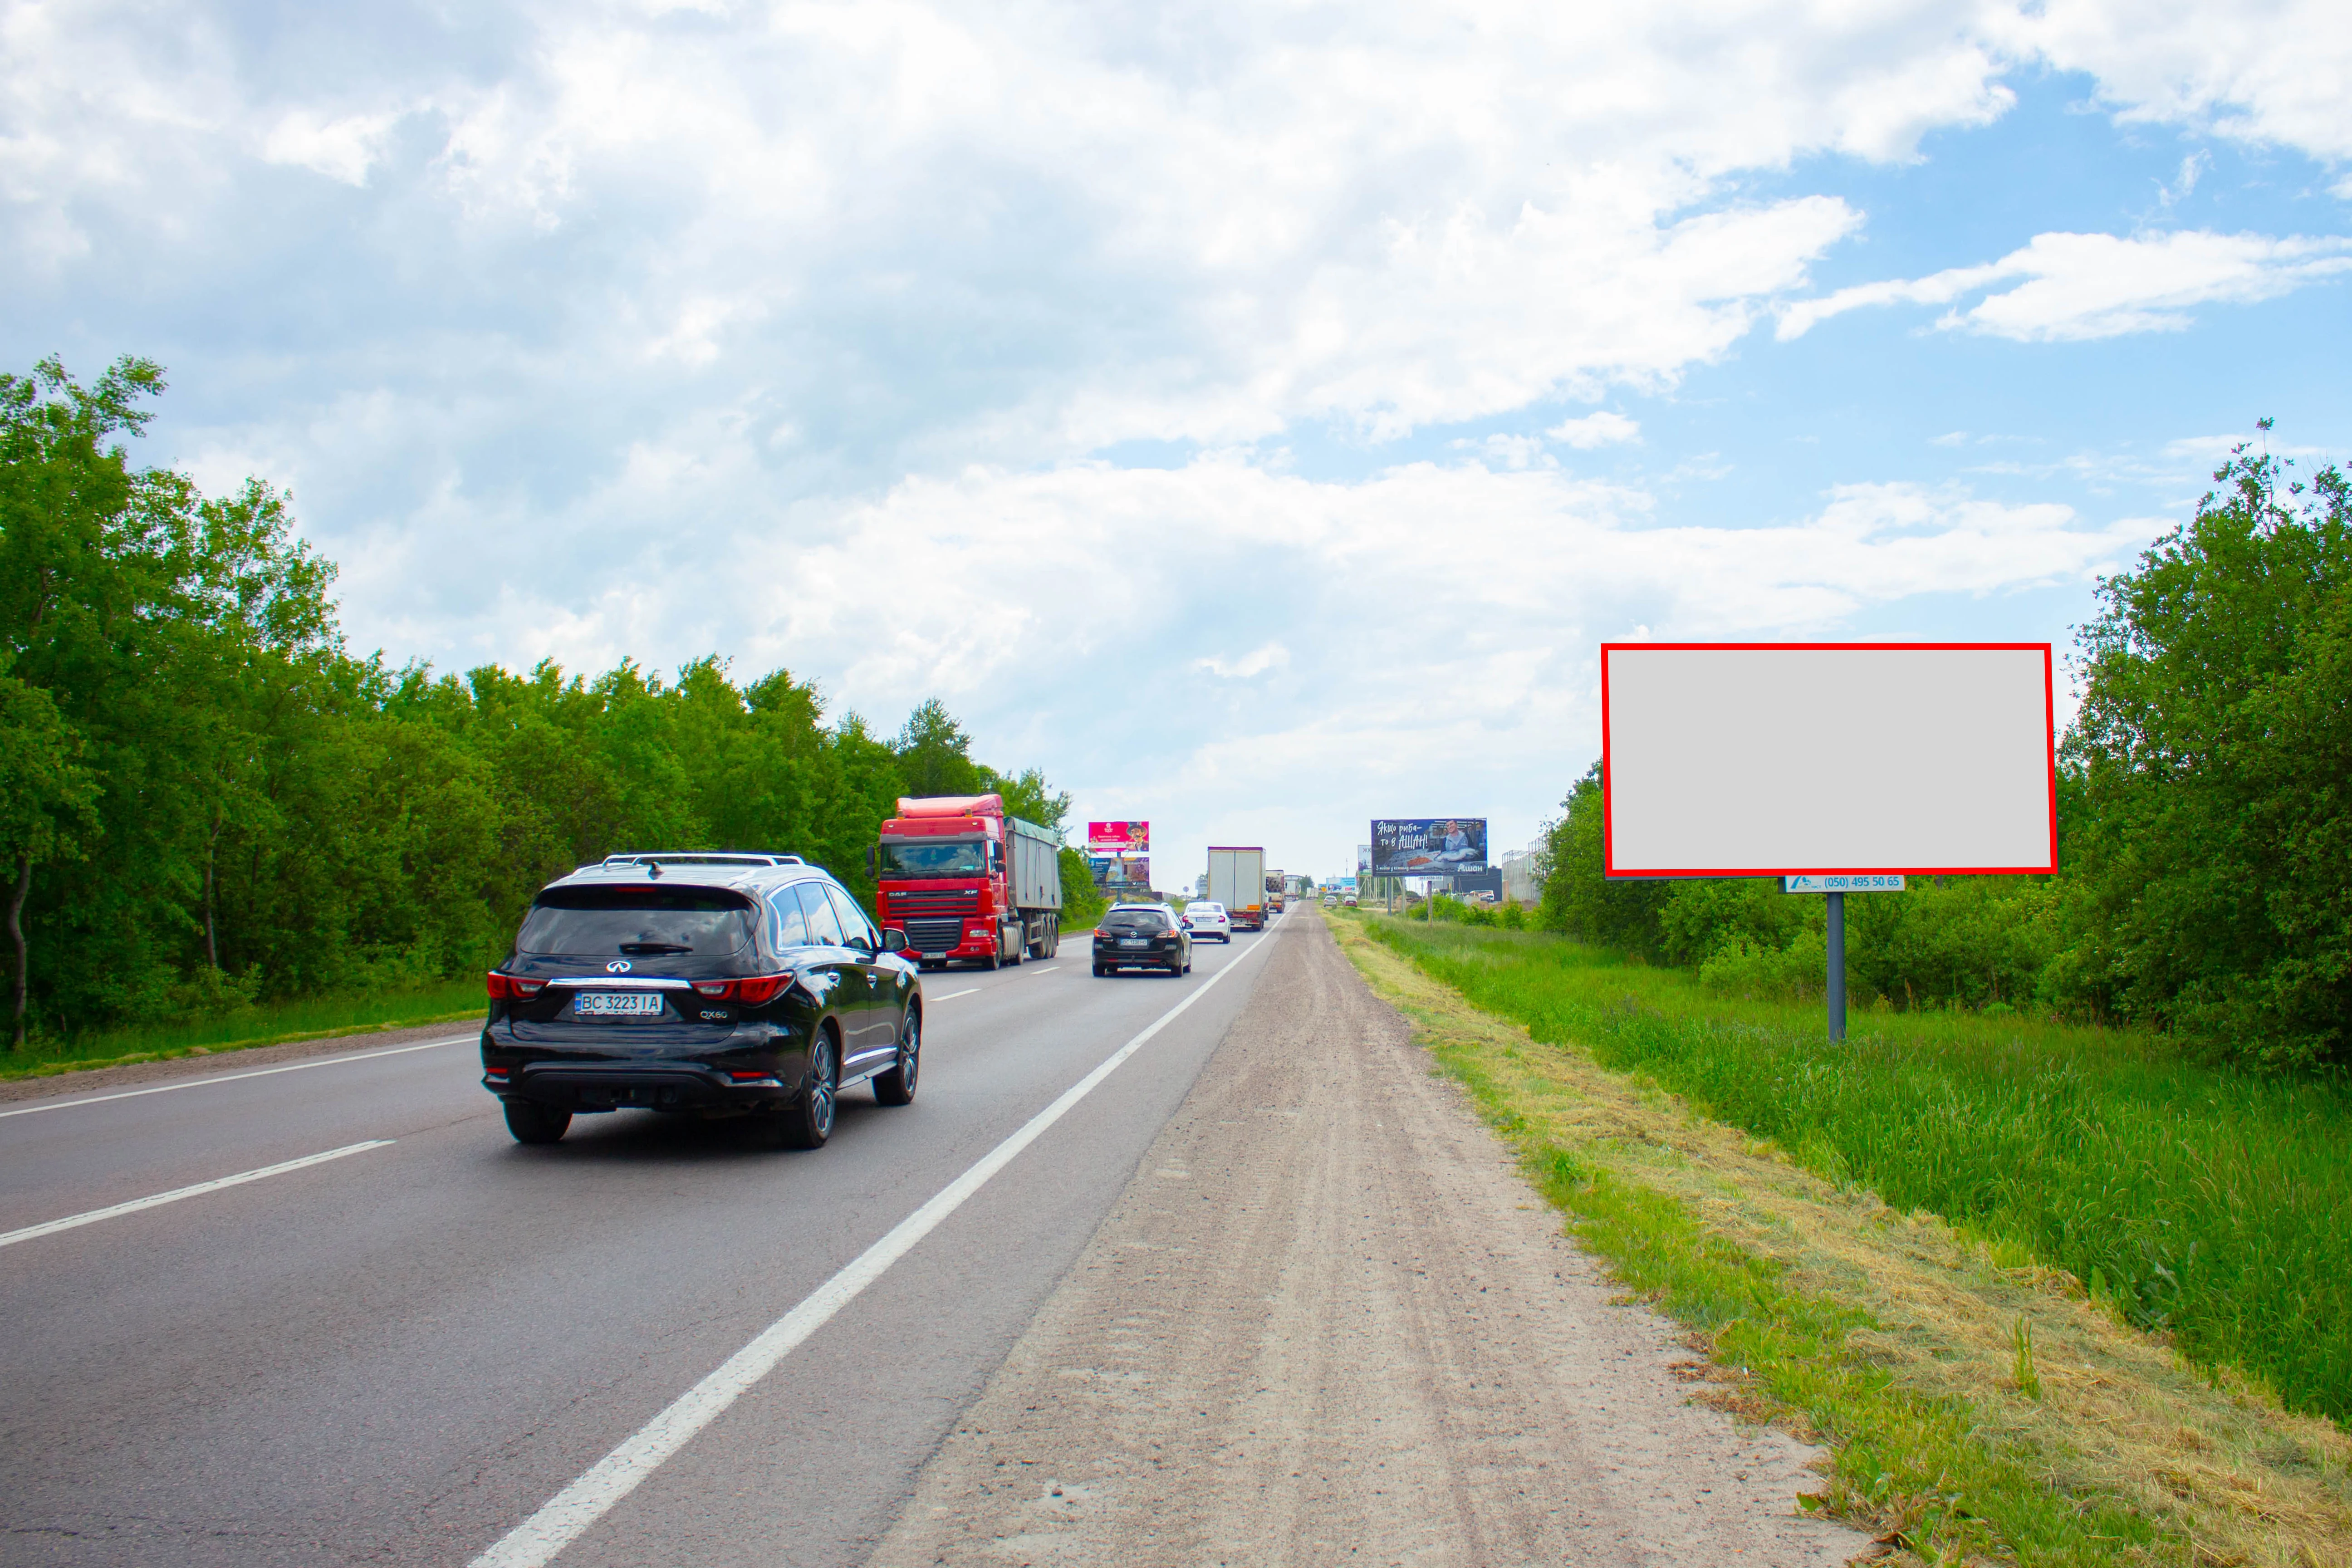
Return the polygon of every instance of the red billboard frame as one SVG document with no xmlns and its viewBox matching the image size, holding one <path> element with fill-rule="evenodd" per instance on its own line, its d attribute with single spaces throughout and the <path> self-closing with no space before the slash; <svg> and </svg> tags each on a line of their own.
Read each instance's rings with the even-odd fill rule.
<svg viewBox="0 0 2352 1568">
<path fill-rule="evenodd" d="M 1801 875 L 2050 875 L 2057 870 L 2058 850 L 2057 785 L 2053 645 L 2046 642 L 1604 642 L 1601 647 L 1602 720 L 1603 879 L 1652 879 L 1720 877 L 1745 878 Z M 1899 865 L 1790 866 L 1764 871 L 1754 868 L 1620 868 L 1615 866 L 1611 773 L 1609 763 L 1611 724 L 1609 656 L 1615 651 L 1778 652 L 1785 651 L 1881 652 L 1913 651 L 2039 651 L 2043 658 L 2048 805 L 2048 859 L 2045 865 L 2008 867 L 1949 867 Z"/>
</svg>

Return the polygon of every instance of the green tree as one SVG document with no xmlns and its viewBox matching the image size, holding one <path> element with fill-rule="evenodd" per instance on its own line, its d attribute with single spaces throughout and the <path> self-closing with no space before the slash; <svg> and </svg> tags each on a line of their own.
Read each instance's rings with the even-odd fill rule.
<svg viewBox="0 0 2352 1568">
<path fill-rule="evenodd" d="M 1563 816 L 1547 834 L 1547 870 L 1539 910 L 1542 924 L 1586 941 L 1654 958 L 1664 953 L 1664 936 L 1658 919 L 1672 884 L 1659 881 L 1614 881 L 1604 877 L 1602 768 L 1597 761 L 1563 800 Z"/>
<path fill-rule="evenodd" d="M 1062 831 L 1073 799 L 1067 793 L 1052 790 L 1040 769 L 1030 768 L 1013 777 L 982 768 L 986 788 L 1002 795 L 1007 814 L 1056 832 Z"/>
<path fill-rule="evenodd" d="M 2101 614 L 2077 637 L 2084 700 L 2064 752 L 2084 817 L 2074 837 L 2079 893 L 2068 909 L 2076 947 L 2065 967 L 2076 987 L 2106 993 L 2125 1015 L 2176 1026 L 2232 1056 L 2276 1068 L 2352 1060 L 2352 486 L 2331 466 L 2305 484 L 2294 480 L 2291 462 L 2238 447 L 2191 520 L 2149 547 L 2134 569 L 2100 584 Z"/>
<path fill-rule="evenodd" d="M 995 781 L 970 757 L 971 741 L 936 696 L 920 703 L 908 717 L 894 745 L 906 793 L 915 797 L 984 794 Z"/>
<path fill-rule="evenodd" d="M 7 925 L 15 959 L 12 990 L 12 1049 L 24 1046 L 28 990 L 29 944 L 22 921 L 37 865 L 73 857 L 94 823 L 91 808 L 98 784 L 80 763 L 80 737 L 61 719 L 47 694 L 5 673 L 5 656 L 0 656 L 0 854 L 9 870 Z"/>
</svg>

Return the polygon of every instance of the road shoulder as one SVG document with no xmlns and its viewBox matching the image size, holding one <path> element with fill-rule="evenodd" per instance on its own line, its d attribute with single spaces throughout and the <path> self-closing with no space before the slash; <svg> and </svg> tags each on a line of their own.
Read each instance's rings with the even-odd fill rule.
<svg viewBox="0 0 2352 1568">
<path fill-rule="evenodd" d="M 324 1056 L 362 1053 L 478 1033 L 478 1026 L 461 1020 L 398 1028 L 381 1029 L 264 1046 L 195 1052 L 156 1060 L 81 1069 L 31 1078 L 0 1080 L 0 1104 L 52 1099 L 76 1098 L 172 1080 L 247 1071 Z"/>
<path fill-rule="evenodd" d="M 1798 1512 L 1796 1494 L 1820 1487 L 1810 1447 L 1690 1400 L 1680 1331 L 1643 1307 L 1623 1305 L 1449 1081 L 1433 1076 L 1402 1017 L 1372 995 L 1317 919 L 1292 923 L 1244 1010 L 1073 1269 L 918 1479 L 911 1502 L 871 1561 L 884 1568 L 932 1563 L 1253 1563 L 1355 1559 L 1437 1564 L 1517 1562 L 1841 1563 L 1870 1545 L 1864 1536 Z"/>
</svg>

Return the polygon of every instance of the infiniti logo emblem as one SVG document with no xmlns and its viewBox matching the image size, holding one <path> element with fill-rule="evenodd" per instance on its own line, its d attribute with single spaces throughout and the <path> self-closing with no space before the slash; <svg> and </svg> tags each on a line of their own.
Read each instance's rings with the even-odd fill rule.
<svg viewBox="0 0 2352 1568">
<path fill-rule="evenodd" d="M 627 960 L 615 960 L 606 963 L 606 973 L 617 974 L 629 973 L 631 966 Z"/>
</svg>

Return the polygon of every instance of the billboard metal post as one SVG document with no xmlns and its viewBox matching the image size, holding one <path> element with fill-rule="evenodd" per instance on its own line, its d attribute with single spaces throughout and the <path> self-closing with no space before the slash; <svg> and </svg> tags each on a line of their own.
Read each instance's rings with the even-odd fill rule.
<svg viewBox="0 0 2352 1568">
<path fill-rule="evenodd" d="M 1843 892 L 1834 891 L 1826 894 L 1827 938 L 1827 975 L 1826 979 L 1828 1035 L 1832 1042 L 1843 1042 L 1846 1037 L 1846 979 Z"/>
</svg>

